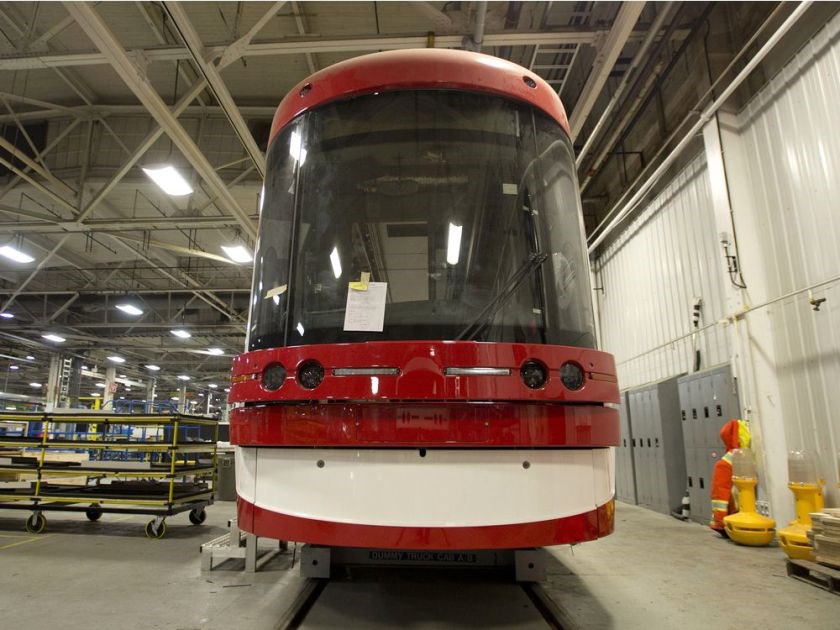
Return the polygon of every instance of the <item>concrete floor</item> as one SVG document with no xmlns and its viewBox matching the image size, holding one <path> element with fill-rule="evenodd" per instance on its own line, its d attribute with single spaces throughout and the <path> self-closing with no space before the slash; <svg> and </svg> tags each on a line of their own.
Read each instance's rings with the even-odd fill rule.
<svg viewBox="0 0 840 630">
<path fill-rule="evenodd" d="M 89 523 L 83 515 L 47 513 L 47 532 L 38 536 L 27 535 L 21 527 L 26 512 L 0 511 L 0 627 L 89 629 L 92 623 L 105 628 L 223 628 L 272 629 L 304 586 L 296 571 L 288 571 L 292 555 L 280 555 L 256 575 L 235 571 L 236 560 L 210 573 L 201 574 L 198 545 L 224 532 L 224 524 L 234 511 L 232 503 L 219 503 L 208 509 L 208 521 L 201 527 L 190 526 L 185 514 L 169 518 L 167 536 L 159 541 L 144 538 L 142 527 L 149 517 L 106 515 L 97 523 Z M 618 505 L 616 534 L 593 544 L 548 549 L 548 578 L 543 587 L 580 628 L 739 628 L 745 627 L 831 629 L 840 627 L 840 597 L 786 577 L 783 553 L 777 548 L 751 549 L 733 545 L 698 525 L 685 523 L 635 507 Z M 471 618 L 464 609 L 483 598 L 497 606 L 501 596 L 498 582 L 447 580 L 447 586 L 402 584 L 386 574 L 377 582 L 330 584 L 321 599 L 322 611 L 314 608 L 304 627 L 318 628 L 375 625 L 379 627 L 478 627 L 488 605 Z M 361 589 L 367 617 L 354 619 L 358 606 L 342 609 L 342 592 Z M 522 627 L 521 616 L 497 617 L 494 627 Z M 416 601 L 423 591 L 439 600 L 426 609 Z M 456 613 L 449 620 L 442 611 L 449 607 Z M 379 606 L 384 614 L 370 615 Z"/>
</svg>

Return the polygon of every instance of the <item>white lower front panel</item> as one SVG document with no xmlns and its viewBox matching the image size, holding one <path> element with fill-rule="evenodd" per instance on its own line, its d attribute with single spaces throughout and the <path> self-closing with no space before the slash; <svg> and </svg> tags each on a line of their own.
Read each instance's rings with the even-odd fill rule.
<svg viewBox="0 0 840 630">
<path fill-rule="evenodd" d="M 239 447 L 237 455 L 237 490 L 240 497 L 264 509 L 304 518 L 355 524 L 426 527 L 458 527 L 511 524 L 550 520 L 592 511 L 613 497 L 613 454 L 610 448 L 571 450 L 539 450 L 445 449 L 421 451 L 417 449 L 296 449 Z"/>
</svg>

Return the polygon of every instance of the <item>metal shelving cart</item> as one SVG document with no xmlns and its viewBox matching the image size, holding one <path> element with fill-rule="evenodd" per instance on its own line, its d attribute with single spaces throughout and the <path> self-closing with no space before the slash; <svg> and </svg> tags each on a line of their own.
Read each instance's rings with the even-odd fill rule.
<svg viewBox="0 0 840 630">
<path fill-rule="evenodd" d="M 45 511 L 83 511 L 92 522 L 98 520 L 103 513 L 146 514 L 153 516 L 144 529 L 150 538 L 162 538 L 166 530 L 165 517 L 189 511 L 189 521 L 196 525 L 204 523 L 206 506 L 213 503 L 216 469 L 217 420 L 202 416 L 181 414 L 47 413 L 0 413 L 0 508 L 32 511 L 24 525 L 29 533 L 41 533 L 46 526 Z"/>
</svg>

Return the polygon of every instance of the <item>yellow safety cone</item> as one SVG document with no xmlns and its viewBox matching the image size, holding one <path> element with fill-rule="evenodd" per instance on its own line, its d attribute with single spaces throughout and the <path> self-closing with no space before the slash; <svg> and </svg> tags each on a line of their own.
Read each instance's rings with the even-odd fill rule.
<svg viewBox="0 0 840 630">
<path fill-rule="evenodd" d="M 780 546 L 790 558 L 815 561 L 813 550 L 808 534 L 812 525 L 810 513 L 821 512 L 824 506 L 821 483 L 817 474 L 813 458 L 810 454 L 803 451 L 794 451 L 789 454 L 788 462 L 789 474 L 789 487 L 794 494 L 796 518 L 790 522 L 788 526 L 778 531 Z"/>
<path fill-rule="evenodd" d="M 739 544 L 753 546 L 766 546 L 775 538 L 775 521 L 756 512 L 755 488 L 757 483 L 757 477 L 751 449 L 735 449 L 732 453 L 732 480 L 739 493 L 739 512 L 724 517 L 724 525 L 729 538 Z"/>
</svg>

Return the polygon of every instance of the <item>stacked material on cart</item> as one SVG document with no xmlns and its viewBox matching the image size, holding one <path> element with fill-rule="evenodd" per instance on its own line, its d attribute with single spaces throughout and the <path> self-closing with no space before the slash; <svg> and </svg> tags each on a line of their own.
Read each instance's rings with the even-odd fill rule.
<svg viewBox="0 0 840 630">
<path fill-rule="evenodd" d="M 840 568 L 840 508 L 827 508 L 822 512 L 812 514 L 812 533 L 816 559 L 818 563 L 834 567 Z"/>
</svg>

